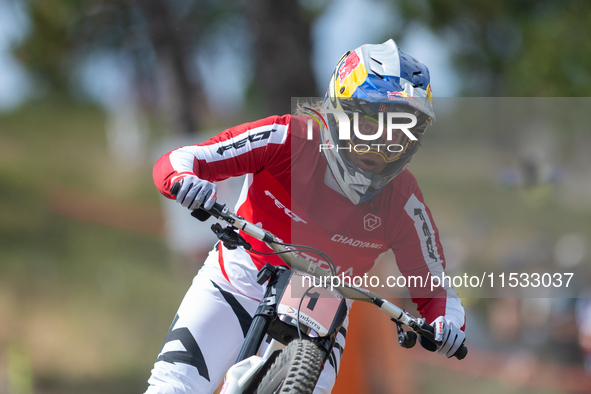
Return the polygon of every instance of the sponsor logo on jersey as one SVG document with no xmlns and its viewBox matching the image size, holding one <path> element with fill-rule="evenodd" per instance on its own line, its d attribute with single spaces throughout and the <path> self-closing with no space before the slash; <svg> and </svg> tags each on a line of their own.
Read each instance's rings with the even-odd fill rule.
<svg viewBox="0 0 591 394">
<path fill-rule="evenodd" d="M 381 224 L 381 218 L 375 215 L 371 214 L 367 214 L 364 218 L 364 229 L 368 231 L 372 231 L 379 227 Z"/>
<path fill-rule="evenodd" d="M 270 130 L 262 131 L 248 136 L 242 139 L 232 143 L 225 145 L 219 147 L 216 152 L 221 155 L 223 155 L 225 151 L 232 149 L 239 149 L 246 146 L 247 142 L 253 143 L 254 142 L 266 140 L 270 138 L 272 132 L 276 132 L 276 129 L 272 129 Z"/>
<path fill-rule="evenodd" d="M 427 238 L 425 243 L 429 257 L 436 261 L 438 260 L 435 254 L 435 250 L 432 237 L 431 238 L 432 234 L 427 223 L 424 215 L 422 209 L 418 208 L 414 208 L 414 215 L 418 217 L 422 222 L 422 227 L 423 235 Z"/>
<path fill-rule="evenodd" d="M 325 261 L 311 255 L 307 253 L 303 252 L 291 251 L 292 254 L 300 257 L 312 263 L 308 269 L 308 273 L 313 273 L 317 267 L 321 268 L 327 271 L 331 271 L 331 266 Z M 354 275 L 353 274 L 353 268 L 349 266 L 349 268 L 342 273 L 342 274 L 350 276 Z M 339 274 L 342 266 L 336 266 L 336 268 L 334 271 L 335 274 Z"/>
<path fill-rule="evenodd" d="M 368 248 L 379 249 L 383 247 L 382 244 L 365 241 L 358 240 L 337 234 L 336 234 L 330 239 L 333 241 L 348 245 L 355 247 L 364 248 Z"/>
<path fill-rule="evenodd" d="M 267 190 L 265 190 L 265 194 L 273 199 L 275 204 L 279 209 L 283 209 L 285 214 L 290 217 L 296 222 L 300 222 L 307 223 L 307 222 L 294 213 L 289 209 L 282 204 L 273 194 Z"/>
</svg>

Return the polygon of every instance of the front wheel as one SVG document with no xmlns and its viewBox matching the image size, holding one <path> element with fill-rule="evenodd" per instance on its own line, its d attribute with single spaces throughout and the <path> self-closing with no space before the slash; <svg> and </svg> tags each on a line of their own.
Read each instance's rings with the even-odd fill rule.
<svg viewBox="0 0 591 394">
<path fill-rule="evenodd" d="M 255 393 L 257 394 L 312 394 L 323 368 L 322 363 L 322 353 L 316 344 L 309 341 L 296 339 L 290 342 L 275 361 L 261 381 Z"/>
</svg>

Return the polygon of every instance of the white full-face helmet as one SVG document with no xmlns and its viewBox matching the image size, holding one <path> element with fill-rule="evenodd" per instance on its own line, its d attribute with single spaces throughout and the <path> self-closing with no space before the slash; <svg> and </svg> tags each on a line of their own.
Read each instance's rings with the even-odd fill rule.
<svg viewBox="0 0 591 394">
<path fill-rule="evenodd" d="M 432 97 L 428 67 L 399 49 L 391 39 L 382 44 L 372 45 L 364 45 L 343 55 L 339 61 L 331 78 L 324 102 L 324 110 L 335 110 L 345 112 L 351 120 L 352 125 L 355 118 L 364 120 L 374 121 L 377 129 L 378 118 L 385 120 L 388 112 L 396 112 L 415 115 L 417 122 L 415 126 L 408 129 L 417 139 L 412 139 L 405 135 L 395 142 L 404 149 L 392 152 L 365 144 L 363 149 L 354 149 L 361 141 L 356 141 L 355 133 L 350 133 L 353 137 L 349 140 L 339 140 L 339 117 L 332 113 L 326 113 L 327 127 L 321 127 L 322 141 L 340 149 L 328 149 L 323 151 L 333 174 L 339 186 L 347 197 L 355 204 L 366 201 L 383 189 L 386 184 L 403 171 L 420 145 L 421 139 L 427 127 L 435 117 L 432 106 Z M 380 156 L 386 163 L 384 169 L 378 173 L 361 169 L 351 158 L 351 151 L 361 155 L 371 153 L 376 157 Z"/>
</svg>

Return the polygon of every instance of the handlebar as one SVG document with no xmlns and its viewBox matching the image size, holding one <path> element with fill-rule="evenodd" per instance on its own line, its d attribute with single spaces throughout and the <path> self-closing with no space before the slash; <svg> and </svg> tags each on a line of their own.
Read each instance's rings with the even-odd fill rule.
<svg viewBox="0 0 591 394">
<path fill-rule="evenodd" d="M 422 335 L 429 340 L 435 343 L 434 334 L 434 328 L 421 318 L 416 318 L 372 291 L 345 284 L 341 286 L 335 286 L 346 298 L 355 299 L 374 304 L 395 320 L 405 324 L 418 334 Z M 276 252 L 284 252 L 289 251 L 278 238 L 271 233 L 245 220 L 238 215 L 230 211 L 225 205 L 215 202 L 212 208 L 208 210 L 200 208 L 192 212 L 192 216 L 204 221 L 211 215 L 237 229 L 242 230 L 243 232 L 263 241 Z M 283 253 L 278 255 L 285 263 L 291 267 L 307 272 L 317 277 L 332 276 L 331 274 L 314 263 L 303 258 L 294 253 Z M 468 350 L 463 343 L 453 356 L 461 361 L 467 354 Z M 175 182 L 169 192 L 175 197 L 181 187 L 181 182 Z"/>
</svg>

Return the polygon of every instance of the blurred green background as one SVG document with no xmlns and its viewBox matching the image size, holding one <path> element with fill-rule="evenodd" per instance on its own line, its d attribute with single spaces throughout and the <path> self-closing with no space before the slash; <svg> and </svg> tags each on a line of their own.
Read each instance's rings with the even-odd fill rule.
<svg viewBox="0 0 591 394">
<path fill-rule="evenodd" d="M 144 392 L 151 367 L 178 306 L 212 241 L 197 228 L 195 239 L 182 239 L 170 224 L 180 222 L 179 211 L 167 206 L 152 185 L 151 166 L 163 152 L 181 145 L 198 142 L 225 128 L 272 114 L 289 113 L 291 97 L 322 96 L 337 60 L 346 50 L 394 37 L 400 48 L 422 61 L 430 68 L 438 120 L 411 166 L 437 222 L 452 273 L 488 270 L 521 270 L 542 262 L 576 274 L 576 286 L 558 298 L 465 298 L 472 362 L 433 362 L 418 349 L 408 351 L 392 350 L 404 363 L 383 366 L 409 372 L 392 392 L 486 393 L 591 392 L 585 361 L 591 351 L 591 333 L 582 329 L 591 317 L 589 282 L 591 224 L 591 136 L 588 125 L 591 83 L 591 3 L 584 0 L 554 1 L 360 0 L 275 2 L 271 1 L 123 0 L 0 0 L 0 394 Z M 521 117 L 529 104 L 491 97 L 571 97 L 546 102 L 573 117 Z M 371 375 L 380 368 L 366 368 L 366 393 L 383 393 L 384 375 Z M 220 199 L 235 201 L 236 185 L 230 181 Z M 498 122 L 499 113 L 520 120 L 513 128 Z M 445 96 L 468 96 L 482 99 L 449 99 Z"/>
</svg>

